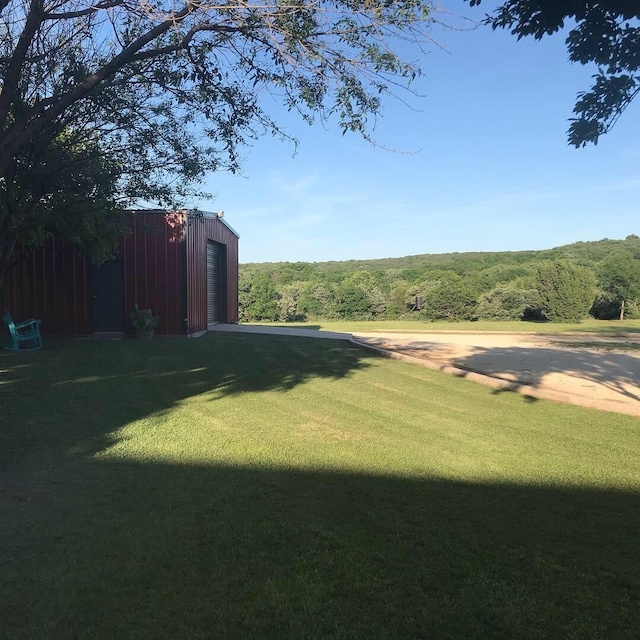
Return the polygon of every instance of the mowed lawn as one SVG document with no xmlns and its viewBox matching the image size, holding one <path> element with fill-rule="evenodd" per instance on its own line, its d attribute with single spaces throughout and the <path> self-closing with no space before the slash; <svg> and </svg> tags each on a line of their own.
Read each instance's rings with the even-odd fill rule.
<svg viewBox="0 0 640 640">
<path fill-rule="evenodd" d="M 199 340 L 48 341 L 44 351 L 20 354 L 0 352 L 0 637 L 16 639 L 206 639 L 637 638 L 640 627 L 640 419 L 522 398 L 408 364 L 383 358 L 341 341 L 219 333 Z"/>
</svg>

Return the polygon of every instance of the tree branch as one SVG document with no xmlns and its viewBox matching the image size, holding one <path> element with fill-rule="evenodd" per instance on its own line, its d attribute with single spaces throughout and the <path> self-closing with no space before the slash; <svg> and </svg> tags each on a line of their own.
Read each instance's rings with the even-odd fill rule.
<svg viewBox="0 0 640 640">
<path fill-rule="evenodd" d="M 45 20 L 56 20 L 71 19 L 90 15 L 100 10 L 104 10 L 125 4 L 123 0 L 105 0 L 85 9 L 71 12 L 55 13 L 45 13 Z"/>
<path fill-rule="evenodd" d="M 23 65 L 30 46 L 42 22 L 42 0 L 31 0 L 29 10 L 25 24 L 2 81 L 2 90 L 0 94 L 0 130 L 5 127 L 10 110 L 16 96 Z"/>
<path fill-rule="evenodd" d="M 97 86 L 131 61 L 134 56 L 148 44 L 162 35 L 200 7 L 198 2 L 189 1 L 184 8 L 169 17 L 161 23 L 141 36 L 99 69 L 86 77 L 71 90 L 65 93 L 40 102 L 37 108 L 33 110 L 30 123 L 16 122 L 6 132 L 4 145 L 0 150 L 0 175 L 11 164 L 11 156 L 15 154 L 25 142 L 31 139 L 48 126 L 71 105 L 85 97 Z M 37 4 L 42 0 L 32 0 L 32 4 Z M 4 92 L 0 96 L 0 106 Z M 0 127 L 5 123 L 0 120 Z M 19 66 L 17 70 L 19 78 Z"/>
</svg>

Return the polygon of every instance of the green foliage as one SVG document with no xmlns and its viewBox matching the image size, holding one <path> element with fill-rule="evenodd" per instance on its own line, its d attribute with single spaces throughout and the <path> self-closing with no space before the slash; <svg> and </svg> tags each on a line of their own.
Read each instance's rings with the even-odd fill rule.
<svg viewBox="0 0 640 640">
<path fill-rule="evenodd" d="M 299 311 L 299 300 L 301 291 L 301 287 L 296 284 L 284 284 L 279 288 L 277 300 L 278 318 L 280 321 L 289 322 L 301 321 L 305 320 L 305 315 Z"/>
<path fill-rule="evenodd" d="M 481 295 L 476 308 L 476 315 L 479 320 L 522 320 L 528 310 L 537 308 L 540 304 L 539 294 L 536 289 L 522 289 L 503 284 L 498 286 L 489 292 Z"/>
<path fill-rule="evenodd" d="M 399 317 L 408 312 L 413 306 L 415 299 L 415 291 L 411 284 L 405 280 L 396 280 L 391 287 L 387 300 L 387 308 L 386 317 L 389 319 L 394 319 Z"/>
<path fill-rule="evenodd" d="M 74 141 L 68 132 L 63 132 L 52 142 L 46 144 L 34 139 L 30 155 L 15 158 L 11 168 L 0 181 L 0 288 L 14 248 L 18 243 L 24 246 L 40 245 L 50 234 L 62 235 L 96 265 L 112 257 L 117 240 L 130 229 L 130 215 L 120 205 L 117 193 L 119 180 L 122 173 L 118 162 L 108 156 L 100 145 L 94 141 L 81 144 Z"/>
<path fill-rule="evenodd" d="M 545 320 L 538 291 L 539 285 L 538 268 L 543 261 L 561 260 L 573 264 L 581 264 L 600 273 L 612 253 L 622 252 L 626 261 L 637 264 L 640 253 L 640 237 L 630 234 L 625 240 L 606 239 L 596 242 L 579 242 L 545 251 L 443 254 L 376 260 L 315 263 L 270 263 L 241 265 L 240 307 L 242 320 L 257 319 L 250 308 L 256 295 L 251 290 L 254 278 L 263 291 L 260 295 L 262 308 L 271 299 L 267 314 L 260 310 L 260 317 L 272 315 L 286 321 L 297 319 L 319 320 L 420 318 L 461 320 L 474 318 Z M 591 312 L 596 317 L 612 317 L 607 305 L 620 305 L 610 293 L 606 301 L 602 296 L 593 306 Z M 414 308 L 417 295 L 422 299 L 424 308 L 419 314 Z M 625 302 L 628 313 L 635 313 L 635 306 L 629 300 Z"/>
<path fill-rule="evenodd" d="M 585 64 L 595 64 L 599 68 L 590 91 L 579 93 L 568 135 L 570 144 L 577 147 L 592 143 L 597 144 L 599 137 L 610 130 L 640 90 L 640 3 L 633 0 L 610 0 L 604 1 L 582 0 L 506 0 L 484 21 L 495 29 L 506 28 L 519 39 L 525 36 L 532 36 L 538 40 L 561 31 L 568 21 L 575 21 L 575 26 L 569 30 L 566 41 L 570 61 Z M 468 0 L 472 6 L 481 4 L 481 0 Z"/>
<path fill-rule="evenodd" d="M 339 317 L 349 320 L 364 319 L 371 319 L 371 314 L 370 301 L 366 293 L 362 288 L 351 282 L 344 282 L 336 288 L 336 311 Z"/>
<path fill-rule="evenodd" d="M 502 283 L 512 282 L 517 278 L 523 278 L 531 275 L 534 271 L 530 266 L 525 265 L 512 264 L 508 263 L 500 263 L 479 272 L 478 279 L 484 289 L 490 290 Z"/>
<path fill-rule="evenodd" d="M 136 303 L 130 315 L 130 319 L 135 330 L 142 332 L 157 328 L 160 319 L 158 315 L 153 314 L 152 309 L 140 309 Z"/>
<path fill-rule="evenodd" d="M 589 268 L 563 260 L 542 262 L 537 268 L 537 287 L 540 297 L 540 308 L 547 319 L 554 322 L 578 322 L 585 318 L 594 301 L 596 292 L 596 285 L 595 276 Z"/>
<path fill-rule="evenodd" d="M 309 282 L 307 283 L 300 283 L 301 288 L 298 303 L 299 313 L 310 319 L 325 318 L 331 318 L 335 317 L 335 300 L 332 288 L 322 283 Z"/>
<path fill-rule="evenodd" d="M 258 321 L 265 320 L 269 321 L 278 320 L 279 312 L 277 304 L 277 292 L 274 281 L 266 274 L 262 272 L 255 272 L 241 271 L 239 278 L 239 318 L 243 321 Z"/>
<path fill-rule="evenodd" d="M 600 264 L 599 273 L 599 286 L 616 301 L 621 320 L 624 318 L 624 303 L 640 297 L 640 259 L 636 258 L 631 252 L 623 250 L 617 250 L 608 255 Z"/>
<path fill-rule="evenodd" d="M 457 321 L 474 319 L 479 290 L 476 282 L 468 278 L 464 278 L 454 273 L 448 273 L 442 277 L 429 288 L 425 290 L 423 295 L 424 307 L 422 314 L 426 317 L 433 320 L 442 320 Z"/>
</svg>

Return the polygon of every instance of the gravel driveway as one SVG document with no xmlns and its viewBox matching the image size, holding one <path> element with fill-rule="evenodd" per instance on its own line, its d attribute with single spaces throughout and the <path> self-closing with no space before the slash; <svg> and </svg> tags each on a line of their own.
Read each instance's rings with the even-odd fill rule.
<svg viewBox="0 0 640 640">
<path fill-rule="evenodd" d="M 582 405 L 640 416 L 640 335 L 630 334 L 619 337 L 604 337 L 599 334 L 566 334 L 550 335 L 479 333 L 438 333 L 421 334 L 377 333 L 354 333 L 354 338 L 363 344 L 443 365 L 513 383 L 513 388 L 526 387 L 535 396 L 559 399 Z"/>
</svg>

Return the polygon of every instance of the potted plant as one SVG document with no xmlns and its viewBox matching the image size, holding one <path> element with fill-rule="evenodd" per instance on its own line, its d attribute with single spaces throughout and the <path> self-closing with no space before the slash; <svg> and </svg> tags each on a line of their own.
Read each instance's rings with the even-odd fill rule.
<svg viewBox="0 0 640 640">
<path fill-rule="evenodd" d="M 159 322 L 159 316 L 153 314 L 151 309 L 140 309 L 136 303 L 133 310 L 130 314 L 131 321 L 138 337 L 142 339 L 150 340 L 154 338 L 155 329 Z"/>
</svg>

